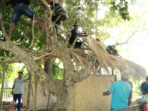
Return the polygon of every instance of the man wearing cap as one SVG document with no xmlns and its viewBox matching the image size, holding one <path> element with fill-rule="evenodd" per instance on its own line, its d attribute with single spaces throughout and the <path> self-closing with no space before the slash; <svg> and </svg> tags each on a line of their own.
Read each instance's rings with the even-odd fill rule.
<svg viewBox="0 0 148 111">
<path fill-rule="evenodd" d="M 142 83 L 140 88 L 143 95 L 144 95 L 148 94 L 148 75 L 146 78 L 146 82 L 144 82 Z"/>
<path fill-rule="evenodd" d="M 17 77 L 14 81 L 13 89 L 12 87 L 13 101 L 15 101 L 15 103 L 18 99 L 18 106 L 17 107 L 18 111 L 21 111 L 21 99 L 23 92 L 24 87 L 24 83 L 28 80 L 30 79 L 27 79 L 23 78 L 23 72 L 19 72 L 18 79 Z"/>
<path fill-rule="evenodd" d="M 79 33 L 78 30 L 79 26 L 76 22 L 74 25 L 74 28 L 71 32 L 71 36 L 69 40 L 69 44 L 72 45 L 76 39 L 78 35 L 80 37 L 85 37 L 89 34 L 83 33 Z M 75 42 L 75 48 L 80 48 L 82 46 L 82 42 Z"/>
<path fill-rule="evenodd" d="M 129 76 L 127 71 L 125 71 L 121 73 L 121 80 L 113 83 L 109 90 L 105 92 L 103 92 L 104 97 L 105 96 L 110 96 L 108 95 L 112 94 L 111 105 L 111 111 L 113 110 L 117 110 L 128 107 L 128 103 L 131 92 L 131 86 L 128 81 Z"/>
</svg>

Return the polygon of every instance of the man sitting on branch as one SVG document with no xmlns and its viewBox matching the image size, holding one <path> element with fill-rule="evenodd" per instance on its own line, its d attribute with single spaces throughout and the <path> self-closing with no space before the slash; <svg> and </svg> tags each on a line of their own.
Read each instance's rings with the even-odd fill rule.
<svg viewBox="0 0 148 111">
<path fill-rule="evenodd" d="M 78 30 L 79 26 L 76 22 L 74 25 L 74 28 L 71 32 L 71 36 L 69 40 L 69 44 L 72 45 L 78 36 L 79 37 L 87 37 L 89 35 L 85 32 L 86 33 L 79 33 Z M 82 42 L 75 42 L 74 48 L 80 48 L 82 46 Z"/>
</svg>

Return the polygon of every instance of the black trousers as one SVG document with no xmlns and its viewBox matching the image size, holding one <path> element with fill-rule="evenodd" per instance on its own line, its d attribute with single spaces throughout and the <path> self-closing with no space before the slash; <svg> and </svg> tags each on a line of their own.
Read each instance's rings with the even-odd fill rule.
<svg viewBox="0 0 148 111">
<path fill-rule="evenodd" d="M 22 94 L 14 94 L 13 96 L 13 100 L 16 102 L 18 99 L 18 103 L 17 107 L 18 111 L 21 111 L 21 102 Z"/>
<path fill-rule="evenodd" d="M 76 42 L 75 45 L 74 49 L 75 48 L 80 48 L 82 46 L 82 42 Z"/>
</svg>

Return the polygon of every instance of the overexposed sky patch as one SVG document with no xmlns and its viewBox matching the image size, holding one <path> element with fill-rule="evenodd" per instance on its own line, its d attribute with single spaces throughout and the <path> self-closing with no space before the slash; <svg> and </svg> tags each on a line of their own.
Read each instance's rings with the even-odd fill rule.
<svg viewBox="0 0 148 111">
<path fill-rule="evenodd" d="M 139 21 L 135 21 L 135 23 L 134 25 L 136 26 L 137 27 L 129 27 L 124 24 L 113 28 L 112 29 L 108 29 L 109 33 L 110 31 L 112 36 L 109 40 L 105 41 L 106 46 L 107 45 L 111 45 L 116 43 L 118 39 L 118 42 L 123 42 L 129 37 L 132 32 L 129 32 L 133 30 L 133 33 L 136 28 L 138 32 L 134 34 L 134 36 L 130 39 L 128 44 L 116 47 L 119 49 L 121 49 L 120 55 L 125 58 L 130 60 L 141 65 L 146 68 L 146 69 L 148 73 L 148 0 L 135 0 L 137 1 L 134 5 L 130 5 L 129 8 L 130 15 L 134 21 L 135 18 L 134 17 L 136 12 L 139 17 Z M 124 28 L 128 30 L 125 33 L 124 31 L 124 35 L 122 35 L 122 29 L 124 29 Z M 143 28 L 142 29 L 138 29 L 141 24 L 142 27 L 143 26 Z M 121 34 L 123 37 L 120 39 Z M 140 24 L 139 26 L 137 25 L 136 24 Z M 146 25 L 143 25 L 144 23 Z"/>
</svg>

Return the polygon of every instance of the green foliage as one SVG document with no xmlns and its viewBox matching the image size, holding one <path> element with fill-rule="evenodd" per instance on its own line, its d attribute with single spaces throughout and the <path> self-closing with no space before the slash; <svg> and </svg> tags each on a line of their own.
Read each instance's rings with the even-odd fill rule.
<svg viewBox="0 0 148 111">
<path fill-rule="evenodd" d="M 117 1 L 112 0 L 114 1 L 110 2 L 111 7 L 110 8 L 111 12 L 115 13 L 118 12 L 121 17 L 125 20 L 130 20 L 130 18 L 128 10 L 128 2 L 125 0 L 120 0 L 120 1 L 118 4 Z"/>
<path fill-rule="evenodd" d="M 95 32 L 98 36 L 99 34 L 96 33 L 100 33 L 104 34 L 106 32 L 100 32 L 100 30 L 96 30 L 97 27 L 100 26 L 100 22 L 102 25 L 106 24 L 110 24 L 110 19 L 107 19 L 114 15 L 112 15 L 112 13 L 110 17 L 109 13 L 106 13 L 105 18 L 106 19 L 101 20 L 101 19 L 98 21 L 96 17 L 96 11 L 98 10 L 102 10 L 99 8 L 102 4 L 107 10 L 109 6 L 112 12 L 113 11 L 118 11 L 120 16 L 121 14 L 122 16 L 122 18 L 127 20 L 129 16 L 128 15 L 128 4 L 126 1 L 120 0 L 120 3 L 118 4 L 114 4 L 114 1 L 110 0 L 106 0 L 102 1 L 98 0 L 66 0 L 65 3 L 66 4 L 65 6 L 66 10 L 70 13 L 80 6 L 83 7 L 84 10 L 80 11 L 78 11 L 74 14 L 68 17 L 70 18 L 64 23 L 64 29 L 70 31 L 72 28 L 73 25 L 77 20 L 81 26 L 82 26 L 84 30 L 89 32 L 93 34 L 94 32 L 93 30 L 97 31 Z M 23 48 L 28 48 L 33 40 L 31 28 L 19 21 L 15 28 L 11 39 L 15 41 L 17 45 L 18 45 Z M 9 28 L 9 24 L 11 23 L 12 15 L 13 14 L 11 10 L 10 12 L 10 5 L 7 9 L 5 5 L 1 4 L 0 7 L 2 9 L 3 15 L 3 23 L 5 27 L 7 32 L 8 32 Z M 46 36 L 46 34 L 41 32 L 41 30 L 37 28 L 35 28 L 35 37 L 34 39 L 37 39 L 37 36 L 41 33 L 42 33 L 40 38 L 37 42 L 34 48 L 35 50 L 39 50 L 43 48 L 45 44 Z M 45 10 L 45 9 L 38 1 L 32 0 L 30 7 L 39 17 L 43 17 Z M 23 19 L 29 23 L 30 23 L 33 21 L 27 17 L 23 16 L 22 15 L 22 19 Z M 108 35 L 105 34 L 105 37 L 108 38 Z M 22 43 L 21 41 L 23 40 L 24 42 Z M 109 10 L 105 11 L 108 12 L 108 11 Z"/>
<path fill-rule="evenodd" d="M 64 68 L 61 68 L 59 63 L 55 62 L 54 62 L 52 66 L 52 72 L 53 80 L 59 79 L 60 80 L 64 79 L 63 78 Z M 61 62 L 60 61 L 60 63 L 61 63 Z"/>
</svg>

